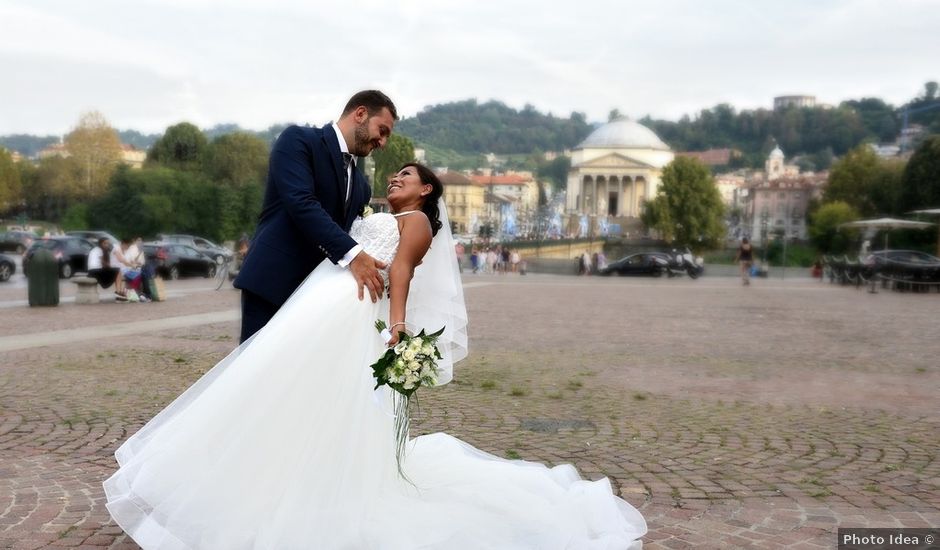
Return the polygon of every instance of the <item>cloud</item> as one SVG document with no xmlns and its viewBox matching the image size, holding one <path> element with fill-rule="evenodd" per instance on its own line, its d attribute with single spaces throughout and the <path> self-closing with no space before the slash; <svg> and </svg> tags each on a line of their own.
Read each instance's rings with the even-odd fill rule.
<svg viewBox="0 0 940 550">
<path fill-rule="evenodd" d="M 612 107 L 637 117 L 647 114 L 671 119 L 727 101 L 739 108 L 769 107 L 773 96 L 788 93 L 816 94 L 821 101 L 836 103 L 845 98 L 880 96 L 897 105 L 919 92 L 924 81 L 937 78 L 934 30 L 940 27 L 940 4 L 921 0 L 836 0 L 776 2 L 663 0 L 654 4 L 605 0 L 581 0 L 551 8 L 521 0 L 485 3 L 462 0 L 385 2 L 378 0 L 350 0 L 341 4 L 290 0 L 264 3 L 246 0 L 144 0 L 132 3 L 102 0 L 91 5 L 57 0 L 39 3 L 0 0 L 0 69 L 16 78 L 15 91 L 4 90 L 0 106 L 0 133 L 64 131 L 88 108 L 100 109 L 117 126 L 156 131 L 185 118 L 203 126 L 232 121 L 254 129 L 285 121 L 320 123 L 335 118 L 351 92 L 375 86 L 390 92 L 403 115 L 411 115 L 427 105 L 467 98 L 498 99 L 516 107 L 529 103 L 563 117 L 576 110 L 602 121 Z"/>
</svg>

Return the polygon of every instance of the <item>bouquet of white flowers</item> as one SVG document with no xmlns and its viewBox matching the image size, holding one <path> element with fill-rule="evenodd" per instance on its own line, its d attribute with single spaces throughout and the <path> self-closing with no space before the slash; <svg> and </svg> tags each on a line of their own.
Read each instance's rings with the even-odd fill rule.
<svg viewBox="0 0 940 550">
<path fill-rule="evenodd" d="M 436 384 L 438 372 L 437 361 L 443 357 L 436 344 L 444 330 L 443 328 L 428 335 L 423 328 L 418 334 L 411 336 L 404 332 L 399 332 L 399 341 L 394 347 L 390 348 L 371 366 L 376 382 L 375 388 L 385 385 L 394 390 L 393 401 L 395 418 L 396 456 L 399 474 L 405 477 L 401 465 L 409 435 L 410 421 L 409 408 L 412 396 L 421 386 L 432 386 Z M 375 324 L 376 329 L 384 336 L 389 337 L 385 321 L 379 320 Z"/>
</svg>

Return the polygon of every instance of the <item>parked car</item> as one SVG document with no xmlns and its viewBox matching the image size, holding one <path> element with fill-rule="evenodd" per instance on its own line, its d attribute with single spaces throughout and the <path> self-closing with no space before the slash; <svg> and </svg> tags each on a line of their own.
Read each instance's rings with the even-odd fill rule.
<svg viewBox="0 0 940 550">
<path fill-rule="evenodd" d="M 163 242 L 156 243 L 145 243 L 143 246 L 146 259 L 155 266 L 157 273 L 163 277 L 174 280 L 182 276 L 193 275 L 210 278 L 216 276 L 217 264 L 213 258 L 189 246 Z"/>
<path fill-rule="evenodd" d="M 97 245 L 100 238 L 108 238 L 114 247 L 116 247 L 120 244 L 120 240 L 118 238 L 106 231 L 100 230 L 77 230 L 75 231 L 70 231 L 66 232 L 66 235 L 80 237 L 86 239 L 93 247 Z"/>
<path fill-rule="evenodd" d="M 15 252 L 18 254 L 23 254 L 35 240 L 39 238 L 37 234 L 29 231 L 12 230 L 0 233 L 0 252 Z"/>
<path fill-rule="evenodd" d="M 0 254 L 0 282 L 6 282 L 16 273 L 16 266 L 14 260 L 8 256 Z"/>
<path fill-rule="evenodd" d="M 58 261 L 59 267 L 59 274 L 61 278 L 70 278 L 77 272 L 87 272 L 87 257 L 93 246 L 86 240 L 80 237 L 70 236 L 59 236 L 42 238 L 34 241 L 27 251 L 23 258 L 23 273 L 28 275 L 28 266 L 31 259 L 37 250 L 44 249 L 51 251 Z"/>
<path fill-rule="evenodd" d="M 669 272 L 670 257 L 668 254 L 660 252 L 644 252 L 630 255 L 609 264 L 604 268 L 598 271 L 599 275 L 619 275 L 623 276 L 644 275 L 658 277 Z"/>
<path fill-rule="evenodd" d="M 185 245 L 191 247 L 208 256 L 214 259 L 216 263 L 221 265 L 223 262 L 233 257 L 233 252 L 222 246 L 218 245 L 207 239 L 191 235 L 173 234 L 171 235 L 160 235 L 159 237 L 162 242 Z"/>
</svg>

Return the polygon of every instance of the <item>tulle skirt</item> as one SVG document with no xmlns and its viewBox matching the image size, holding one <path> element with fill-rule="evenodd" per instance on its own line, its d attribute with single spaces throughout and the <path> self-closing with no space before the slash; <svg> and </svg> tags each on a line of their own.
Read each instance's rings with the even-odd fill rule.
<svg viewBox="0 0 940 550">
<path fill-rule="evenodd" d="M 385 349 L 374 325 L 376 318 L 387 318 L 388 301 L 357 300 L 355 281 L 349 272 L 326 261 L 317 268 L 266 327 L 213 368 L 121 446 L 115 455 L 121 468 L 104 483 L 108 508 L 115 521 L 145 550 L 443 549 L 626 549 L 647 531 L 641 514 L 613 494 L 608 480 L 584 481 L 570 464 L 547 469 L 542 464 L 496 457 L 440 432 L 411 439 L 404 468 L 411 482 L 401 479 L 396 468 L 391 399 L 384 387 L 376 391 L 369 366 Z"/>
</svg>

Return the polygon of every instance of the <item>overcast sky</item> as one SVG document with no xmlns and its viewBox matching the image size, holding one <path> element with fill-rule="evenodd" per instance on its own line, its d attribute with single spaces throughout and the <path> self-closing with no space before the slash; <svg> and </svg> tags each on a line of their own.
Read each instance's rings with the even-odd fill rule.
<svg viewBox="0 0 940 550">
<path fill-rule="evenodd" d="M 564 116 L 580 110 L 591 120 L 605 120 L 612 107 L 633 117 L 652 116 L 673 119 L 725 101 L 741 108 L 770 107 L 775 94 L 811 94 L 826 103 L 875 95 L 897 105 L 920 93 L 926 80 L 940 80 L 940 0 L 657 0 L 494 1 L 478 0 L 282 0 L 267 2 L 243 0 L 158 0 L 88 1 L 0 0 L 0 133 L 66 133 L 83 111 L 99 109 L 117 128 L 156 132 L 184 119 L 205 127 L 229 121 L 257 130 L 278 122 L 323 123 L 336 117 L 351 92 L 377 86 L 389 94 L 406 117 L 429 105 L 468 98 L 497 99 L 518 108 L 529 102 L 542 111 Z"/>
</svg>

